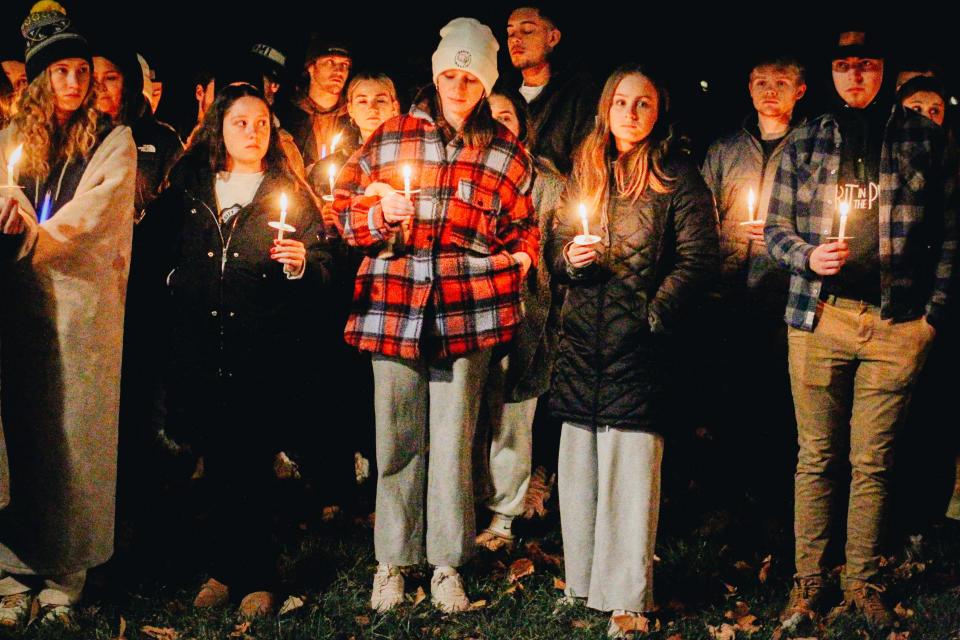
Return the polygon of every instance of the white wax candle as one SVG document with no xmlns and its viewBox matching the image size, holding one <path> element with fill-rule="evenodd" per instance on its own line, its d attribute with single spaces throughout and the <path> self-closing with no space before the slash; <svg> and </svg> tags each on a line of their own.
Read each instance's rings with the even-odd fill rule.
<svg viewBox="0 0 960 640">
<path fill-rule="evenodd" d="M 753 189 L 751 188 L 748 193 L 748 211 L 749 219 L 751 222 L 755 220 L 755 194 Z"/>
<path fill-rule="evenodd" d="M 280 204 L 281 209 L 280 214 L 280 224 L 278 230 L 277 241 L 283 241 L 284 230 L 286 223 L 288 199 L 285 193 L 281 193 Z"/>
<path fill-rule="evenodd" d="M 21 157 L 23 149 L 23 145 L 21 143 L 13 152 L 10 157 L 7 165 L 8 183 L 11 187 L 15 185 L 14 178 L 14 170 Z"/>
<path fill-rule="evenodd" d="M 404 186 L 404 192 L 405 198 L 409 200 L 411 197 L 411 175 L 412 171 L 409 164 L 404 164 L 402 170 L 403 174 Z"/>
<path fill-rule="evenodd" d="M 845 230 L 847 219 L 849 212 L 849 203 L 844 201 L 839 204 L 839 209 L 840 217 L 838 239 L 840 241 L 844 241 L 845 237 Z"/>
<path fill-rule="evenodd" d="M 335 152 L 337 145 L 341 139 L 342 133 L 336 133 L 332 138 L 330 148 L 330 153 L 332 156 Z"/>
<path fill-rule="evenodd" d="M 330 190 L 331 197 L 334 197 L 335 183 L 336 179 L 337 169 L 335 164 L 331 162 L 328 168 L 328 175 Z"/>
</svg>

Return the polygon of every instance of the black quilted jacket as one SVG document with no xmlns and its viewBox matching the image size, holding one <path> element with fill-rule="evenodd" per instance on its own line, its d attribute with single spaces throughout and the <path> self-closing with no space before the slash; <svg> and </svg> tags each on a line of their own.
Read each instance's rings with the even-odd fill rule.
<svg viewBox="0 0 960 640">
<path fill-rule="evenodd" d="M 613 196 L 600 224 L 605 248 L 599 262 L 578 271 L 566 263 L 562 250 L 578 231 L 573 198 L 557 212 L 555 233 L 548 258 L 556 277 L 570 285 L 561 312 L 560 348 L 554 372 L 551 407 L 557 418 L 582 425 L 663 432 L 664 392 L 669 382 L 666 372 L 676 328 L 719 269 L 717 220 L 710 193 L 694 165 L 681 158 L 667 163 L 667 173 L 676 177 L 668 194 L 658 194 L 650 190 L 636 202 Z"/>
</svg>

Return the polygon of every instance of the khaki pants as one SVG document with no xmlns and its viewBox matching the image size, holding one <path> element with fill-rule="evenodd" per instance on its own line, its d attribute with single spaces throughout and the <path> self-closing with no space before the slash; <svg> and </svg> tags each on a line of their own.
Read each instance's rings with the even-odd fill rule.
<svg viewBox="0 0 960 640">
<path fill-rule="evenodd" d="M 831 513 L 842 457 L 848 453 L 852 471 L 847 518 L 845 583 L 851 580 L 869 581 L 878 575 L 881 533 L 885 513 L 896 429 L 906 413 L 912 388 L 932 342 L 934 330 L 922 319 L 897 324 L 881 319 L 878 307 L 851 300 L 834 299 L 832 304 L 822 304 L 817 312 L 821 315 L 813 333 L 790 328 L 788 335 L 790 376 L 798 428 L 799 454 L 795 479 L 795 506 L 796 570 L 799 578 L 826 574 L 825 553 L 831 537 Z"/>
<path fill-rule="evenodd" d="M 567 595 L 586 598 L 587 607 L 603 611 L 620 610 L 646 612 L 654 609 L 653 584 L 654 551 L 659 515 L 661 469 L 664 441 L 661 435 L 644 432 L 604 428 L 594 429 L 565 422 L 562 426 L 558 466 L 558 485 Z"/>
<path fill-rule="evenodd" d="M 376 355 L 372 359 L 374 377 L 376 428 L 376 451 L 378 474 L 374 536 L 376 559 L 383 564 L 406 566 L 420 563 L 424 558 L 424 540 L 427 562 L 437 566 L 461 566 L 474 550 L 475 524 L 471 456 L 475 426 L 491 352 L 485 349 L 444 363 L 430 364 Z"/>
<path fill-rule="evenodd" d="M 523 513 L 525 499 L 531 477 L 532 453 L 532 430 L 538 399 L 534 398 L 517 402 L 507 402 L 505 386 L 509 360 L 508 356 L 491 364 L 490 371 L 484 390 L 484 401 L 487 420 L 479 422 L 475 439 L 474 462 L 478 495 L 490 511 L 506 516 L 515 517 Z"/>
</svg>

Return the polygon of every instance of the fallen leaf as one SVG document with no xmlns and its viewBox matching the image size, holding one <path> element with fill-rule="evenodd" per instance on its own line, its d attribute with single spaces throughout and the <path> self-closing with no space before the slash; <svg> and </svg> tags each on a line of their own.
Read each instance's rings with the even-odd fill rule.
<svg viewBox="0 0 960 640">
<path fill-rule="evenodd" d="M 559 578 L 554 577 L 553 585 L 555 589 L 562 590 L 566 590 L 566 585 L 565 581 Z"/>
<path fill-rule="evenodd" d="M 364 615 L 360 615 L 355 617 L 355 621 L 357 625 L 362 627 L 370 625 L 370 618 Z"/>
<path fill-rule="evenodd" d="M 749 614 L 742 617 L 738 618 L 734 626 L 735 630 L 743 632 L 747 635 L 751 635 L 761 629 L 760 625 L 757 624 L 757 617 L 753 615 Z"/>
<path fill-rule="evenodd" d="M 119 626 L 118 635 L 115 640 L 127 640 L 125 636 L 126 626 L 126 621 L 122 615 L 119 620 Z"/>
<path fill-rule="evenodd" d="M 666 640 L 682 640 L 682 636 L 679 634 L 674 634 L 667 637 Z"/>
<path fill-rule="evenodd" d="M 513 593 L 517 591 L 519 586 L 520 589 L 522 589 L 522 584 L 518 583 L 516 583 L 504 591 L 504 595 L 508 595 Z"/>
<path fill-rule="evenodd" d="M 562 556 L 545 553 L 537 541 L 533 541 L 525 545 L 525 549 L 535 563 L 539 563 L 543 565 L 552 565 L 559 569 L 562 568 Z"/>
<path fill-rule="evenodd" d="M 912 618 L 915 612 L 911 609 L 904 607 L 902 603 L 898 603 L 894 608 L 894 612 L 899 618 L 904 619 Z"/>
<path fill-rule="evenodd" d="M 281 480 L 300 479 L 301 476 L 298 464 L 290 458 L 284 451 L 277 453 L 274 459 L 274 471 L 276 478 Z"/>
<path fill-rule="evenodd" d="M 641 615 L 624 614 L 612 617 L 612 619 L 619 629 L 625 633 L 638 632 L 647 633 L 651 632 L 651 627 L 649 619 Z"/>
<path fill-rule="evenodd" d="M 527 558 L 520 558 L 513 562 L 510 566 L 508 574 L 508 580 L 512 583 L 532 574 L 535 571 L 533 562 Z"/>
<path fill-rule="evenodd" d="M 531 476 L 527 492 L 524 498 L 524 510 L 522 516 L 527 519 L 531 519 L 535 514 L 542 518 L 548 513 L 546 506 L 550 499 L 553 487 L 556 480 L 556 474 L 552 474 L 548 480 L 546 469 L 542 466 L 538 466 Z"/>
<path fill-rule="evenodd" d="M 303 598 L 296 596 L 289 596 L 284 602 L 279 612 L 281 616 L 291 612 L 304 606 L 305 603 Z"/>
<path fill-rule="evenodd" d="M 752 570 L 752 566 L 748 563 L 741 560 L 734 563 L 734 568 L 738 571 L 743 572 L 747 572 Z"/>
<path fill-rule="evenodd" d="M 582 620 L 573 620 L 571 623 L 571 627 L 579 629 L 588 629 L 592 627 L 592 624 L 586 621 Z"/>
<path fill-rule="evenodd" d="M 909 640 L 910 635 L 910 631 L 892 631 L 889 635 L 886 640 Z"/>
<path fill-rule="evenodd" d="M 745 601 L 736 601 L 734 610 L 725 612 L 725 617 L 730 620 L 738 619 L 747 615 L 750 613 L 750 607 Z"/>
<path fill-rule="evenodd" d="M 340 511 L 340 507 L 336 505 L 329 506 L 323 507 L 322 512 L 321 518 L 323 522 L 331 522 L 339 515 Z"/>
<path fill-rule="evenodd" d="M 194 471 L 191 476 L 191 480 L 199 480 L 203 478 L 205 474 L 205 466 L 204 459 L 202 456 L 197 458 Z"/>
<path fill-rule="evenodd" d="M 727 583 L 723 583 L 725 588 L 727 592 L 727 597 L 737 594 L 738 588 L 735 586 Z"/>
<path fill-rule="evenodd" d="M 426 599 L 426 595 L 423 587 L 418 587 L 418 588 L 414 596 L 413 602 L 413 606 L 416 606 L 422 602 Z"/>
<path fill-rule="evenodd" d="M 141 628 L 141 632 L 145 635 L 156 640 L 178 640 L 179 635 L 178 632 L 171 628 L 161 628 L 149 626 L 145 626 Z"/>
<path fill-rule="evenodd" d="M 482 599 L 470 603 L 470 610 L 477 610 L 485 608 L 487 605 L 487 601 Z"/>
<path fill-rule="evenodd" d="M 368 459 L 363 456 L 360 452 L 354 452 L 355 474 L 355 479 L 357 484 L 360 485 L 364 483 L 370 476 L 370 463 Z"/>
<path fill-rule="evenodd" d="M 759 571 L 758 578 L 762 584 L 767 582 L 771 568 L 772 562 L 772 555 L 767 555 L 762 562 L 761 567 Z"/>
<path fill-rule="evenodd" d="M 724 623 L 718 626 L 706 625 L 710 637 L 714 640 L 736 640 L 736 632 L 734 627 L 726 623 Z"/>
<path fill-rule="evenodd" d="M 246 621 L 242 623 L 237 625 L 236 625 L 233 631 L 229 635 L 229 637 L 234 638 L 242 638 L 245 636 L 251 625 L 250 621 Z"/>
</svg>

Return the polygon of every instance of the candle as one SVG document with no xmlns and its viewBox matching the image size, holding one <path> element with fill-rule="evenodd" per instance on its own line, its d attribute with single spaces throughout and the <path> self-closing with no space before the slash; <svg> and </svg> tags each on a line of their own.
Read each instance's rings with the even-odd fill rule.
<svg viewBox="0 0 960 640">
<path fill-rule="evenodd" d="M 753 222 L 755 219 L 755 191 L 751 188 L 748 193 L 748 209 L 749 221 Z"/>
<path fill-rule="evenodd" d="M 336 147 L 340 139 L 341 139 L 342 133 L 336 133 L 333 137 L 331 141 L 330 150 L 330 154 L 332 155 L 336 152 Z"/>
<path fill-rule="evenodd" d="M 21 157 L 23 149 L 23 145 L 21 143 L 13 152 L 10 157 L 7 166 L 8 182 L 8 186 L 15 186 L 14 177 L 14 170 Z"/>
<path fill-rule="evenodd" d="M 280 214 L 280 223 L 278 227 L 277 241 L 282 241 L 285 228 L 286 228 L 286 223 L 288 200 L 286 193 L 281 193 L 280 204 L 281 209 Z"/>
<path fill-rule="evenodd" d="M 582 202 L 579 206 L 579 214 L 582 226 L 582 231 L 584 236 L 589 236 L 589 230 L 587 218 L 586 207 Z"/>
<path fill-rule="evenodd" d="M 331 198 L 334 196 L 335 184 L 337 172 L 337 169 L 335 164 L 331 162 L 328 168 L 328 177 L 330 189 Z"/>
<path fill-rule="evenodd" d="M 404 195 L 406 199 L 410 200 L 411 196 L 411 168 L 409 164 L 404 164 L 402 170 L 403 174 L 404 186 Z"/>
<path fill-rule="evenodd" d="M 850 206 L 848 202 L 842 200 L 839 205 L 839 209 L 840 219 L 839 226 L 838 241 L 842 242 L 845 238 L 845 229 Z"/>
<path fill-rule="evenodd" d="M 320 158 L 322 160 L 326 159 L 327 153 L 327 146 L 325 143 L 321 145 Z"/>
</svg>

